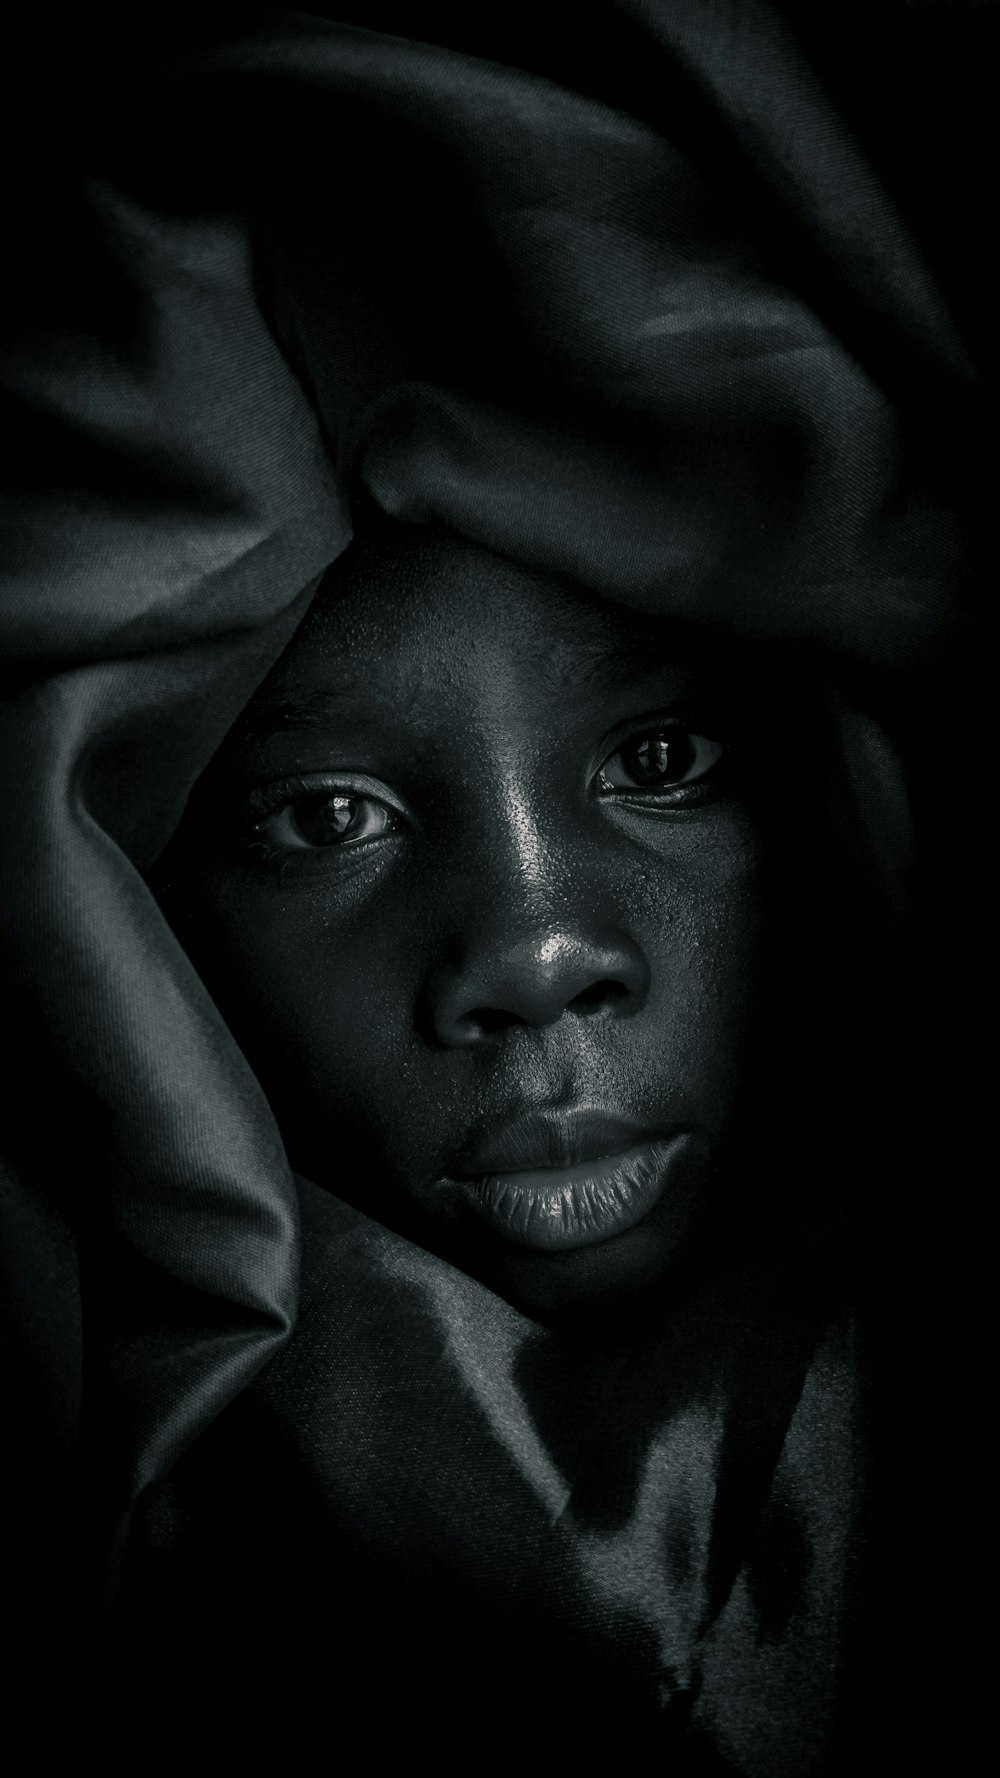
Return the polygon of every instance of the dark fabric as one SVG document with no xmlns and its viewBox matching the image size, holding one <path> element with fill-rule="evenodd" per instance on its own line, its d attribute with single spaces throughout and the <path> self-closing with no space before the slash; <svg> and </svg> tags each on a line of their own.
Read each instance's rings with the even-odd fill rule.
<svg viewBox="0 0 1000 1778">
<path fill-rule="evenodd" d="M 493 1722 L 493 1742 L 556 1728 L 565 1752 L 604 1737 L 622 1753 L 641 1745 L 716 1769 L 794 1774 L 824 1769 L 837 1735 L 837 1671 L 851 1591 L 852 1546 L 860 1533 L 860 1417 L 856 1332 L 844 1310 L 795 1270 L 713 1280 L 638 1335 L 572 1340 L 535 1326 L 480 1284 L 303 1181 L 304 1288 L 295 1337 L 143 1503 L 144 1549 L 133 1584 L 143 1598 L 142 1672 L 128 1681 L 145 1697 L 151 1651 L 157 1696 L 168 1673 L 205 1708 L 223 1686 L 230 1720 L 252 1723 L 255 1741 L 279 1735 L 287 1690 L 349 1698 L 359 1724 L 383 1717 L 456 1752 L 468 1722 Z M 261 1676 L 219 1633 L 228 1622 L 282 1627 Z"/>
<path fill-rule="evenodd" d="M 952 1029 L 935 922 L 952 919 L 937 800 L 949 784 L 971 623 L 982 437 L 973 367 L 985 331 L 974 261 L 976 96 L 992 35 L 986 10 L 936 7 L 796 8 L 752 0 L 614 0 L 546 33 L 538 9 L 343 7 L 338 22 L 276 8 L 199 9 L 199 21 L 55 18 L 22 27 L 7 74 L 20 101 L 4 295 L 8 461 L 2 609 L 5 1007 L 13 1044 L 4 1181 L 11 1365 L 8 1532 L 27 1579 L 14 1607 L 23 1645 L 72 1668 L 111 1577 L 113 1653 L 95 1695 L 112 1714 L 134 1694 L 164 1729 L 239 1698 L 245 1732 L 293 1720 L 365 1724 L 381 1709 L 430 1737 L 461 1693 L 501 1734 L 507 1714 L 659 1737 L 679 1769 L 769 1774 L 858 1769 L 858 1746 L 913 1713 L 911 1595 L 881 1551 L 906 1469 L 893 1445 L 903 1425 L 924 1471 L 904 1542 L 925 1526 L 948 1464 L 912 1423 L 946 1388 L 915 1283 L 934 1243 L 914 1208 L 944 1155 L 914 1020 Z M 860 1195 L 871 1207 L 851 1288 L 806 1270 L 698 1285 L 628 1346 L 568 1347 L 441 1263 L 291 1177 L 264 1097 L 144 884 L 198 774 L 294 628 L 322 571 L 347 544 L 361 491 L 397 518 L 440 520 L 479 543 L 607 594 L 796 648 L 840 687 L 841 821 L 870 904 L 882 965 L 858 1016 L 885 1032 L 884 1129 L 858 1132 Z M 86 1473 L 84 1628 L 72 1614 L 80 1389 Z M 944 1056 L 936 1087 L 945 1104 L 960 1066 Z M 505 1659 L 528 1676 L 511 1695 Z"/>
</svg>

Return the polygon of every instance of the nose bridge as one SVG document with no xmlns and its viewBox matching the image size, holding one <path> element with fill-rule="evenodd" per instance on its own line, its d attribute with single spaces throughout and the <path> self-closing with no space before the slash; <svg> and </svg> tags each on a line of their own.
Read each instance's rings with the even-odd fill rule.
<svg viewBox="0 0 1000 1778">
<path fill-rule="evenodd" d="M 559 939 L 577 928 L 584 908 L 596 916 L 601 872 L 598 861 L 587 856 L 586 820 L 557 832 L 548 814 L 559 803 L 559 789 L 547 786 L 540 771 L 537 784 L 527 771 L 506 777 L 502 793 L 469 813 L 458 871 L 460 887 L 451 915 L 452 934 L 464 950 L 482 941 L 492 945 L 529 943 L 535 946 L 539 967 L 552 969 L 566 949 Z"/>
<path fill-rule="evenodd" d="M 648 967 L 638 943 L 623 927 L 602 879 L 602 858 L 586 844 L 586 820 L 573 831 L 556 832 L 544 819 L 545 798 L 536 799 L 508 783 L 502 809 L 490 811 L 488 833 L 467 831 L 465 857 L 454 879 L 457 891 L 442 904 L 439 946 L 427 980 L 425 1001 L 436 1040 L 450 1044 L 473 1042 L 511 1025 L 549 1025 L 566 1014 L 637 1011 L 648 989 Z"/>
<path fill-rule="evenodd" d="M 543 772 L 532 773 L 523 762 L 519 769 L 511 764 L 489 803 L 480 810 L 481 845 L 477 848 L 480 866 L 486 868 L 499 891 L 516 884 L 527 902 L 540 907 L 558 879 L 560 850 L 545 814 L 557 804 L 558 791 L 546 785 Z"/>
</svg>

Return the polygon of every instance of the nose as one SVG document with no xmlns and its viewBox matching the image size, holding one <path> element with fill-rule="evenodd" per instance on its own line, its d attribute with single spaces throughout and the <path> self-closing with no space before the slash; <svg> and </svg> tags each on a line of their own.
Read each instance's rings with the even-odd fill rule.
<svg viewBox="0 0 1000 1778">
<path fill-rule="evenodd" d="M 484 931 L 454 943 L 450 953 L 432 969 L 425 985 L 425 1005 L 431 1031 L 436 1042 L 452 1049 L 475 1044 L 497 1033 L 516 1027 L 545 1027 L 565 1017 L 627 1016 L 641 1009 L 649 989 L 649 968 L 642 950 L 632 938 L 619 931 L 593 932 L 552 924 L 516 934 Z"/>
</svg>

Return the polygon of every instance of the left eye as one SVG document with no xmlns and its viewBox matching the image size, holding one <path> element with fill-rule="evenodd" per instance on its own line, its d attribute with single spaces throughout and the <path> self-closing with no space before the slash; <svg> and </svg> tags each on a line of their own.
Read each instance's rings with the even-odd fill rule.
<svg viewBox="0 0 1000 1778">
<path fill-rule="evenodd" d="M 605 761 L 598 774 L 598 786 L 603 791 L 672 789 L 697 782 L 708 774 L 726 751 L 725 745 L 677 726 L 671 725 L 641 733 L 633 737 Z"/>
<path fill-rule="evenodd" d="M 324 792 L 308 797 L 301 797 L 287 804 L 276 813 L 258 824 L 258 830 L 269 843 L 290 849 L 327 848 L 354 844 L 379 837 L 395 828 L 395 817 L 388 807 L 372 798 Z"/>
</svg>

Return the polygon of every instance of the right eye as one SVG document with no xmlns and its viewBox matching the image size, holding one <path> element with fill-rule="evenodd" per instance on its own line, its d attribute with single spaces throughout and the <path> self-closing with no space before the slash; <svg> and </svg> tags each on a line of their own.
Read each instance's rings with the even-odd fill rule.
<svg viewBox="0 0 1000 1778">
<path fill-rule="evenodd" d="M 257 824 L 257 831 L 268 845 L 284 849 L 336 848 L 359 845 L 394 830 L 397 822 L 396 812 L 375 798 L 322 790 L 311 795 L 297 797 Z"/>
</svg>

